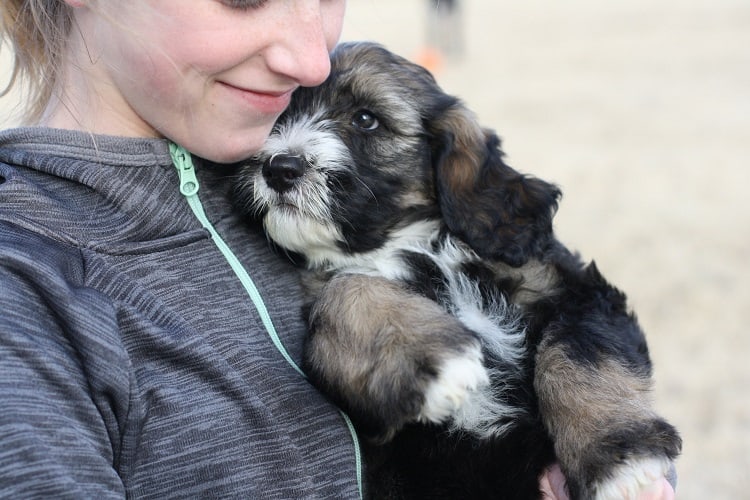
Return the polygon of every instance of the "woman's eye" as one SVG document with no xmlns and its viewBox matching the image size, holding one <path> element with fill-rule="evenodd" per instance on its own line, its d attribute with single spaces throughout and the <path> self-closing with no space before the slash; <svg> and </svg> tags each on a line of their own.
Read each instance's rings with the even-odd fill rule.
<svg viewBox="0 0 750 500">
<path fill-rule="evenodd" d="M 356 112 L 352 119 L 352 124 L 356 127 L 362 130 L 371 131 L 377 129 L 379 126 L 379 122 L 377 118 L 370 112 L 366 110 L 360 110 Z"/>
</svg>

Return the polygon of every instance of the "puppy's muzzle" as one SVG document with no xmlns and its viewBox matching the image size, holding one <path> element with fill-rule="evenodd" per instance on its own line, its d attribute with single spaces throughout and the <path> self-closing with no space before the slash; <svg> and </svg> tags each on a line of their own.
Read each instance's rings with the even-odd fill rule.
<svg viewBox="0 0 750 500">
<path fill-rule="evenodd" d="M 269 187 L 280 193 L 282 193 L 292 188 L 295 184 L 304 174 L 306 162 L 302 157 L 285 154 L 277 154 L 265 161 L 262 167 L 262 173 L 265 180 Z"/>
</svg>

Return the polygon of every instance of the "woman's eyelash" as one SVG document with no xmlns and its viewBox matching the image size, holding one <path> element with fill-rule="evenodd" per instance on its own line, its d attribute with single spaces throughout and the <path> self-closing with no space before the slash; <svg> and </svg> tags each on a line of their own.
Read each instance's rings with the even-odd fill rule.
<svg viewBox="0 0 750 500">
<path fill-rule="evenodd" d="M 221 0 L 223 4 L 231 8 L 245 10 L 253 9 L 258 8 L 264 5 L 269 0 Z"/>
</svg>

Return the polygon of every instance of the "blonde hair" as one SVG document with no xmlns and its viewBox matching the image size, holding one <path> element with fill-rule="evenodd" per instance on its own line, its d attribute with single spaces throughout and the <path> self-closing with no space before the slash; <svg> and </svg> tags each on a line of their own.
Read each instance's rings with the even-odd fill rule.
<svg viewBox="0 0 750 500">
<path fill-rule="evenodd" d="M 0 88 L 0 97 L 6 95 L 15 86 L 19 85 L 27 91 L 24 112 L 24 121 L 31 122 L 40 118 L 52 95 L 54 88 L 59 82 L 61 67 L 72 22 L 72 9 L 62 0 L 2 0 L 0 7 L 0 36 L 4 45 L 12 49 L 14 58 L 11 76 L 5 88 Z"/>
</svg>

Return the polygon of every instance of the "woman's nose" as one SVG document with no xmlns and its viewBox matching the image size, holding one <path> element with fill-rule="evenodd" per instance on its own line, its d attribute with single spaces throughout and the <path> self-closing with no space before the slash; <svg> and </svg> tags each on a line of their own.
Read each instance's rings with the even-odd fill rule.
<svg viewBox="0 0 750 500">
<path fill-rule="evenodd" d="M 321 84 L 328 76 L 330 72 L 329 45 L 330 35 L 326 30 L 327 24 L 321 13 L 319 1 L 289 2 L 290 12 L 278 35 L 278 42 L 267 48 L 265 56 L 266 62 L 271 70 L 293 79 L 301 86 L 315 86 Z"/>
</svg>

